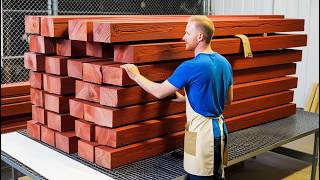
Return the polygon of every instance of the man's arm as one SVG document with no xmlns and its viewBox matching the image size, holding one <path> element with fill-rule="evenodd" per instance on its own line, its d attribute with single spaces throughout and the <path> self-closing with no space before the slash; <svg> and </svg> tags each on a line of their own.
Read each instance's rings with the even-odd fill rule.
<svg viewBox="0 0 320 180">
<path fill-rule="evenodd" d="M 233 99 L 233 85 L 230 85 L 228 92 L 228 97 L 227 98 L 226 105 L 230 105 L 232 103 Z"/>
<path fill-rule="evenodd" d="M 144 90 L 158 98 L 161 99 L 173 94 L 174 93 L 178 90 L 177 88 L 167 81 L 167 80 L 162 83 L 157 83 L 149 80 L 140 74 L 139 70 L 138 69 L 135 65 L 131 64 L 124 64 L 126 65 L 122 65 L 121 68 L 125 69 L 128 74 L 128 76 L 144 89 Z"/>
</svg>

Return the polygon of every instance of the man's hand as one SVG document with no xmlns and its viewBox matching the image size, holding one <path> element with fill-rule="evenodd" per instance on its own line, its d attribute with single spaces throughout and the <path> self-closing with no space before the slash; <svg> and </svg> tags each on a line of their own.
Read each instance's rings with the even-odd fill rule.
<svg viewBox="0 0 320 180">
<path fill-rule="evenodd" d="M 176 98 L 174 99 L 172 99 L 172 101 L 177 102 L 185 102 L 185 96 L 184 96 L 177 91 L 175 92 Z"/>
<path fill-rule="evenodd" d="M 139 73 L 138 67 L 133 64 L 126 64 L 119 67 L 124 68 L 130 78 L 133 80 L 135 80 L 135 79 L 139 74 L 140 76 L 140 71 Z"/>
</svg>

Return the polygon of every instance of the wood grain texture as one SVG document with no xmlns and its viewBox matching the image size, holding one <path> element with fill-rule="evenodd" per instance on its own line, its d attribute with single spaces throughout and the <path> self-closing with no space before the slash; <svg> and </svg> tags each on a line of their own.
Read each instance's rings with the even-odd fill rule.
<svg viewBox="0 0 320 180">
<path fill-rule="evenodd" d="M 43 107 L 44 107 L 44 90 L 34 89 L 35 88 L 30 88 L 31 103 L 38 106 Z"/>
<path fill-rule="evenodd" d="M 30 87 L 39 89 L 43 89 L 43 73 L 30 71 L 29 73 L 29 77 Z"/>
<path fill-rule="evenodd" d="M 74 98 L 69 100 L 69 107 L 70 115 L 77 118 L 82 119 L 84 118 L 84 106 L 83 102 L 84 102 L 83 100 L 79 100 L 79 99 Z"/>
<path fill-rule="evenodd" d="M 185 28 L 187 24 L 187 21 L 159 22 L 149 22 L 151 21 L 143 22 L 108 22 L 98 21 L 93 23 L 93 41 L 98 42 L 112 43 L 117 42 L 139 41 L 146 40 L 173 39 L 178 39 L 182 38 L 185 32 Z M 303 31 L 304 29 L 304 19 L 252 19 L 238 20 L 234 19 L 232 20 L 214 20 L 215 30 L 215 36 L 227 36 L 239 34 L 258 34 L 278 32 Z"/>
<path fill-rule="evenodd" d="M 67 57 L 59 56 L 46 56 L 45 59 L 45 72 L 51 74 L 65 76 L 68 74 L 67 69 L 67 63 L 68 59 Z"/>
<path fill-rule="evenodd" d="M 73 131 L 70 131 L 66 132 L 56 132 L 55 137 L 56 144 L 56 148 L 57 148 L 69 154 L 78 152 L 78 137 L 75 136 L 75 132 Z"/>
<path fill-rule="evenodd" d="M 41 27 L 40 22 L 41 24 L 40 20 L 41 22 L 41 16 L 35 16 L 27 15 L 27 17 L 26 15 L 24 19 L 25 25 L 25 33 L 34 34 L 35 34 L 39 35 L 41 30 L 40 25 Z"/>
<path fill-rule="evenodd" d="M 86 55 L 89 56 L 100 58 L 113 58 L 114 54 L 114 52 L 113 54 L 114 49 L 112 44 L 101 43 L 93 42 L 86 42 Z"/>
<path fill-rule="evenodd" d="M 95 129 L 96 130 L 95 139 L 100 145 L 105 145 L 116 148 L 126 145 L 153 138 L 165 135 L 166 134 L 173 133 L 179 131 L 184 130 L 186 121 L 186 117 L 185 112 L 181 114 L 173 115 L 158 119 L 150 120 L 139 123 L 137 123 L 130 125 L 124 126 L 117 128 L 109 128 L 100 126 L 96 126 Z"/>
<path fill-rule="evenodd" d="M 24 54 L 24 67 L 32 71 L 45 71 L 45 56 L 43 54 L 39 54 L 31 52 L 27 52 L 25 53 Z"/>
<path fill-rule="evenodd" d="M 161 43 L 138 44 L 132 45 L 114 45 L 114 62 L 131 63 L 142 63 L 160 61 L 167 61 L 176 59 L 193 58 L 194 56 L 193 51 L 185 51 L 185 42 L 165 42 Z M 276 34 L 278 35 L 270 35 L 266 37 L 258 36 L 249 37 L 250 45 L 253 52 L 270 50 L 295 47 L 306 46 L 307 36 L 299 34 L 300 35 L 282 35 Z M 224 55 L 227 54 L 231 54 L 242 53 L 243 51 L 242 45 L 239 38 L 224 38 L 220 39 L 213 39 L 211 42 L 212 49 L 216 52 Z"/>
<path fill-rule="evenodd" d="M 17 103 L 21 102 L 30 101 L 30 95 L 23 95 L 19 96 L 9 97 L 1 98 L 1 105 L 10 104 Z"/>
<path fill-rule="evenodd" d="M 226 120 L 228 131 L 231 132 L 250 127 L 269 122 L 275 120 L 290 116 L 295 114 L 296 112 L 296 105 L 291 103 L 287 104 L 262 110 L 242 115 L 227 119 Z"/>
<path fill-rule="evenodd" d="M 59 76 L 48 74 L 44 74 L 43 76 L 44 86 L 44 90 L 49 93 L 60 95 L 71 95 L 75 93 L 75 79 L 72 78 L 67 76 Z"/>
<path fill-rule="evenodd" d="M 110 60 L 94 62 L 83 63 L 83 80 L 89 82 L 95 83 L 98 84 L 102 84 L 103 80 L 102 66 L 104 65 L 113 64 L 115 63 L 111 60 L 113 59 L 108 59 Z"/>
<path fill-rule="evenodd" d="M 68 62 L 67 69 L 68 67 L 68 76 L 71 77 L 79 79 L 83 79 L 83 63 L 103 60 L 105 59 L 101 59 L 90 57 L 88 58 L 73 59 L 69 59 Z"/>
<path fill-rule="evenodd" d="M 173 114 L 180 113 L 185 111 L 185 104 L 183 103 L 172 102 L 171 100 L 163 100 L 161 101 L 153 102 L 141 105 L 138 105 L 121 108 L 112 108 L 100 105 L 101 104 L 84 104 L 84 119 L 94 123 L 98 125 L 109 127 L 117 127 L 123 125 L 145 120 Z"/>
<path fill-rule="evenodd" d="M 76 80 L 75 89 L 75 97 L 79 99 L 95 102 L 97 102 L 99 103 L 101 98 L 100 97 L 100 86 L 96 84 L 86 82 L 78 80 Z"/>
<path fill-rule="evenodd" d="M 149 140 L 138 143 L 133 144 L 119 148 L 112 148 L 105 146 L 97 146 L 95 149 L 95 162 L 99 165 L 109 169 L 115 168 L 133 162 L 151 157 L 157 155 L 182 147 L 184 142 L 184 131 L 179 132 L 160 137 L 154 138 Z"/>
<path fill-rule="evenodd" d="M 48 126 L 41 125 L 41 141 L 46 143 L 47 144 L 52 145 L 50 146 L 55 146 L 55 137 L 56 131 L 47 127 Z"/>
<path fill-rule="evenodd" d="M 66 39 L 58 39 L 56 43 L 56 54 L 62 56 L 73 57 L 77 57 L 86 56 L 86 43 L 81 41 L 77 41 Z"/>
<path fill-rule="evenodd" d="M 29 120 L 31 121 L 27 121 L 27 132 L 28 136 L 38 140 L 40 140 L 41 136 L 41 128 L 40 124 L 36 123 L 38 122 L 34 120 Z"/>
<path fill-rule="evenodd" d="M 293 91 L 291 91 L 287 90 L 287 91 L 280 92 L 267 95 L 260 96 L 242 100 L 232 102 L 231 105 L 226 105 L 223 114 L 224 118 L 228 118 L 241 115 L 244 114 L 253 112 L 277 106 L 289 103 L 293 101 Z"/>
<path fill-rule="evenodd" d="M 29 50 L 32 52 L 44 54 L 55 54 L 56 52 L 56 43 L 55 39 L 47 37 L 35 35 L 30 35 L 29 38 Z"/>
<path fill-rule="evenodd" d="M 46 125 L 47 125 L 47 112 L 44 108 L 33 105 L 32 106 L 32 120 L 34 120 L 41 124 Z"/>
<path fill-rule="evenodd" d="M 31 113 L 31 107 L 32 105 L 30 101 L 23 101 L 25 102 L 21 102 L 10 104 L 1 105 L 1 117 L 5 117 L 12 116 L 16 115 L 23 114 Z"/>
<path fill-rule="evenodd" d="M 63 132 L 70 131 L 74 130 L 75 126 L 75 118 L 66 113 L 67 114 L 59 114 L 49 111 L 47 111 L 47 119 L 48 127 L 55 130 L 59 132 Z"/>
<path fill-rule="evenodd" d="M 99 144 L 95 142 L 91 142 L 80 139 L 79 141 L 78 139 L 78 156 L 79 156 L 84 159 L 94 163 L 95 161 L 95 147 L 99 146 Z"/>
<path fill-rule="evenodd" d="M 273 93 L 280 92 L 286 90 L 293 89 L 297 87 L 297 84 L 298 78 L 294 77 L 280 77 L 278 78 L 273 78 L 271 79 L 252 82 L 235 85 L 234 86 L 233 88 L 234 98 L 235 101 L 238 100 L 249 98 L 257 96 L 265 95 Z"/>
<path fill-rule="evenodd" d="M 30 82 L 28 81 L 24 82 L 12 83 L 5 84 L 1 84 L 1 97 L 16 96 L 21 95 L 30 94 Z"/>
<path fill-rule="evenodd" d="M 95 141 L 95 124 L 91 122 L 85 121 L 81 119 L 77 119 L 76 121 L 75 119 L 75 130 L 76 136 L 80 138 L 81 139 L 88 141 Z"/>
<path fill-rule="evenodd" d="M 54 95 L 56 94 L 45 93 L 44 95 L 45 109 L 48 110 L 58 113 L 62 114 L 63 113 L 68 113 L 69 111 L 69 99 L 74 98 L 74 96 L 64 96 Z"/>
</svg>

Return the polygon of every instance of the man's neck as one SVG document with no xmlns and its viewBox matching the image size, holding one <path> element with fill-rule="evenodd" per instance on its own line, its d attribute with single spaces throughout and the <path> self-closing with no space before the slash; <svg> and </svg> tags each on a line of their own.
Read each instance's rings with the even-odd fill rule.
<svg viewBox="0 0 320 180">
<path fill-rule="evenodd" d="M 201 53 L 212 54 L 213 52 L 212 48 L 211 50 L 211 45 L 209 44 L 202 44 L 204 45 L 199 44 L 194 51 L 195 55 L 196 56 Z"/>
</svg>

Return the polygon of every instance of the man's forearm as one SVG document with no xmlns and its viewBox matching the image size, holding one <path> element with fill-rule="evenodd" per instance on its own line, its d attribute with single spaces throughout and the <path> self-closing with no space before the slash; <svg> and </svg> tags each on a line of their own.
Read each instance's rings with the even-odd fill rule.
<svg viewBox="0 0 320 180">
<path fill-rule="evenodd" d="M 160 90 L 160 85 L 162 84 L 154 82 L 149 80 L 143 76 L 141 75 L 137 75 L 134 79 L 135 82 L 139 85 L 146 91 L 156 97 L 160 99 L 161 98 L 163 98 L 161 93 Z"/>
</svg>

